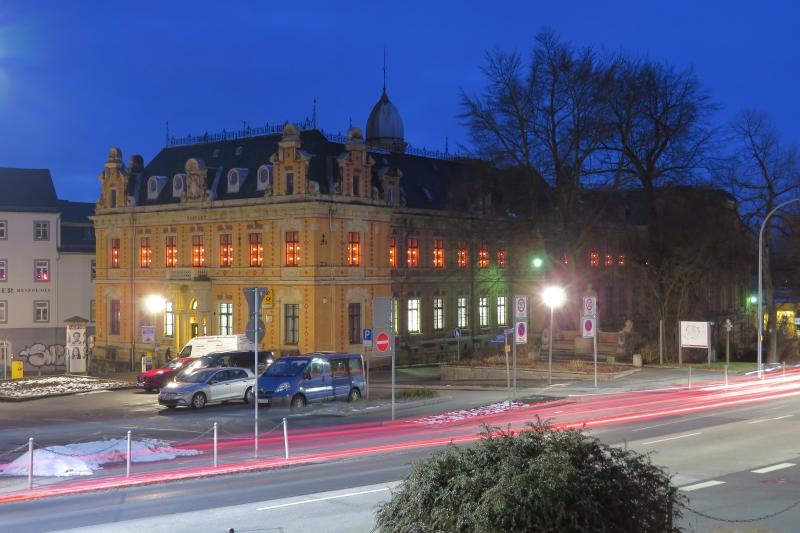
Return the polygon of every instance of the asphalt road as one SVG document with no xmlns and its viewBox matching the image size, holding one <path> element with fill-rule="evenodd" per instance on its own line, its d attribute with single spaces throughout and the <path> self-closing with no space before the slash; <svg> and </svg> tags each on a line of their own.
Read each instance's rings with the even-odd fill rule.
<svg viewBox="0 0 800 533">
<path fill-rule="evenodd" d="M 432 453 L 430 447 L 315 462 L 304 466 L 8 504 L 0 507 L 3 525 L 10 531 L 50 531 L 84 527 L 88 531 L 107 531 L 112 523 L 114 531 L 225 531 L 231 526 L 237 531 L 370 531 L 373 524 L 373 506 L 390 495 L 387 489 L 403 477 L 411 462 Z M 765 528 L 759 531 L 796 531 L 800 506 L 779 513 L 800 500 L 800 448 L 797 444 L 800 399 L 789 394 L 748 404 L 726 400 L 726 406 L 686 412 L 672 406 L 692 403 L 688 392 L 685 399 L 670 400 L 673 415 L 594 427 L 590 432 L 605 442 L 653 454 L 653 462 L 666 467 L 691 501 L 683 523 L 691 531 L 733 531 L 744 525 Z M 72 412 L 81 403 L 102 397 L 104 406 L 96 411 L 99 420 L 75 413 L 69 421 L 53 416 L 54 436 L 74 423 L 100 431 L 105 422 L 147 424 L 167 418 L 171 423 L 163 425 L 171 432 L 208 423 L 208 412 L 163 415 L 146 402 L 150 399 L 130 391 L 103 395 L 91 395 L 51 407 L 53 412 Z M 502 392 L 473 393 L 448 391 L 446 401 L 410 408 L 416 417 L 459 405 L 492 400 Z M 385 410 L 361 415 L 337 416 L 314 414 L 293 419 L 293 427 L 322 428 L 385 416 Z M 251 407 L 230 405 L 217 408 L 227 422 L 252 425 Z M 617 401 L 595 406 L 588 398 L 583 404 L 553 415 L 566 417 L 592 410 L 615 414 Z M 20 431 L 47 430 L 47 422 L 30 424 L 31 416 L 27 415 Z M 664 394 L 635 400 L 664 408 Z M 124 416 L 108 405 L 116 403 L 132 411 Z M 747 523 L 731 521 L 757 519 L 778 512 L 775 516 Z M 718 395 L 725 398 L 737 396 L 733 392 Z M 41 403 L 34 410 L 47 409 Z M 269 412 L 266 417 L 281 415 Z"/>
</svg>

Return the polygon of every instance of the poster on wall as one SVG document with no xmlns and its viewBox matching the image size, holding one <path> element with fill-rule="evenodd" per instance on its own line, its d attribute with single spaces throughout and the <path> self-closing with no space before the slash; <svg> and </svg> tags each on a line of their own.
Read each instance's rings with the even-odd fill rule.
<svg viewBox="0 0 800 533">
<path fill-rule="evenodd" d="M 85 324 L 75 323 L 68 323 L 66 329 L 66 343 L 65 358 L 70 372 L 75 373 L 86 373 L 87 352 L 86 347 L 86 328 Z"/>
</svg>

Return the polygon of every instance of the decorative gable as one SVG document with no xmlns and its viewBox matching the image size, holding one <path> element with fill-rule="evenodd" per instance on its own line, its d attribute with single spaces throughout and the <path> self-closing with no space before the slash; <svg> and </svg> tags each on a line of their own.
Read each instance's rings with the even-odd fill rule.
<svg viewBox="0 0 800 533">
<path fill-rule="evenodd" d="M 120 149 L 116 147 L 112 147 L 109 151 L 107 160 L 104 169 L 99 175 L 99 179 L 101 183 L 101 195 L 97 203 L 98 208 L 112 208 L 127 207 L 129 204 L 127 193 L 129 173 L 122 162 L 122 153 Z"/>
<path fill-rule="evenodd" d="M 362 134 L 360 128 L 351 128 L 347 135 L 348 141 L 345 147 L 347 151 L 337 158 L 341 177 L 340 191 L 342 195 L 360 198 L 370 198 L 372 193 L 371 186 L 371 170 L 375 162 L 366 150 Z"/>
</svg>

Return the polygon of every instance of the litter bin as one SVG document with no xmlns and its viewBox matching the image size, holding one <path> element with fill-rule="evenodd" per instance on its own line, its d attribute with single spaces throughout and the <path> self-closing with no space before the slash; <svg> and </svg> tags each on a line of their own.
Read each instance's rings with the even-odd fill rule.
<svg viewBox="0 0 800 533">
<path fill-rule="evenodd" d="M 23 377 L 24 361 L 11 361 L 11 379 L 22 379 Z"/>
<path fill-rule="evenodd" d="M 633 354 L 632 361 L 633 366 L 636 367 L 640 368 L 643 366 L 642 355 L 640 354 Z"/>
</svg>

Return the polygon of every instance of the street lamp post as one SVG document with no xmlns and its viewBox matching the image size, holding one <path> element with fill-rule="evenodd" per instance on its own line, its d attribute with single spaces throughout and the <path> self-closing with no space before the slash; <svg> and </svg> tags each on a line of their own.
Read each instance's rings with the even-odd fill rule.
<svg viewBox="0 0 800 533">
<path fill-rule="evenodd" d="M 759 232 L 758 255 L 758 291 L 757 340 L 757 357 L 758 375 L 760 379 L 763 378 L 762 363 L 762 347 L 763 325 L 763 314 L 762 310 L 763 294 L 763 276 L 762 272 L 763 266 L 763 236 L 764 230 L 769 219 L 777 210 L 785 206 L 794 202 L 800 202 L 800 198 L 796 198 L 782 203 L 771 210 L 765 217 Z"/>
<path fill-rule="evenodd" d="M 554 308 L 559 307 L 564 303 L 565 299 L 564 289 L 556 286 L 546 287 L 542 294 L 543 301 L 550 309 L 549 338 L 548 363 L 548 385 L 552 385 L 552 362 L 553 340 L 553 328 Z"/>
<path fill-rule="evenodd" d="M 162 314 L 166 307 L 166 301 L 163 296 L 154 294 L 155 295 L 150 295 L 145 298 L 145 306 L 151 315 L 152 316 L 163 316 Z M 154 334 L 153 344 L 154 354 L 154 368 L 158 368 L 158 354 L 156 348 L 157 343 L 157 338 Z M 157 327 L 154 327 L 154 331 L 157 331 Z"/>
</svg>

